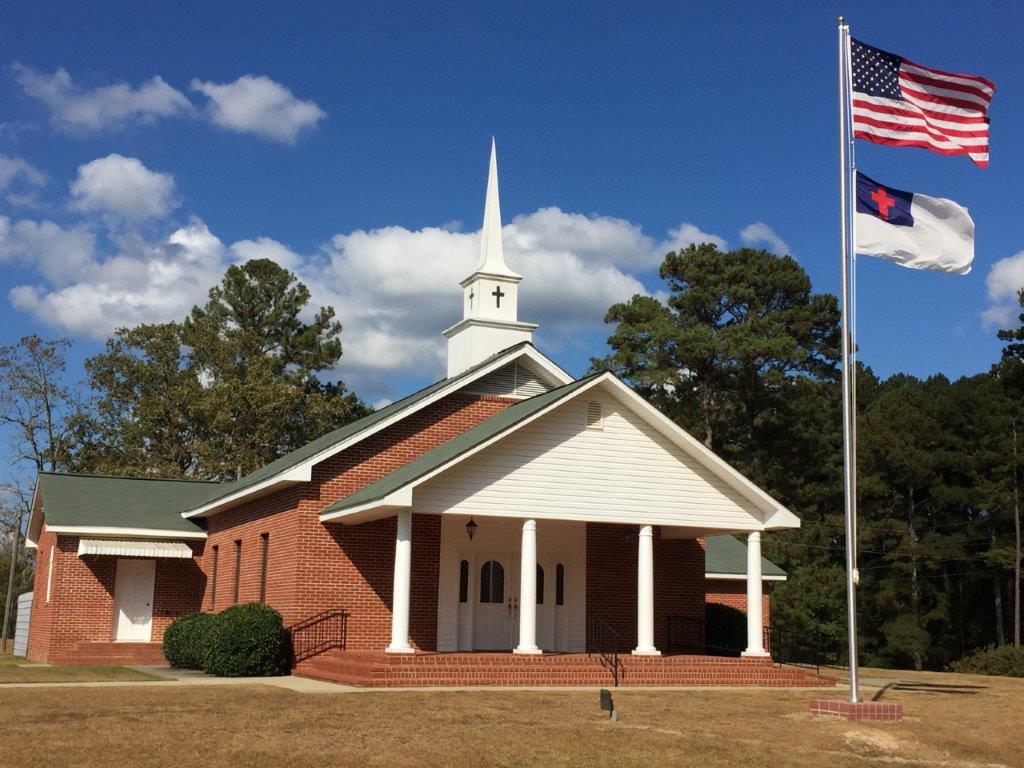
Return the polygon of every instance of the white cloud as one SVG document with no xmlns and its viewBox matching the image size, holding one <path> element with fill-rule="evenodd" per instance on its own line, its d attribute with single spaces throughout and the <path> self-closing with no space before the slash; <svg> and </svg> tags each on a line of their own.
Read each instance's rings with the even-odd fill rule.
<svg viewBox="0 0 1024 768">
<path fill-rule="evenodd" d="M 17 64 L 12 67 L 16 78 L 26 94 L 42 102 L 49 109 L 51 122 L 56 128 L 66 131 L 97 131 L 109 128 L 119 128 L 131 123 L 151 124 L 160 119 L 191 114 L 195 110 L 187 97 L 157 76 L 136 87 L 120 83 L 84 90 L 76 86 L 68 72 L 61 67 L 50 75 L 23 65 Z"/>
<path fill-rule="evenodd" d="M 301 266 L 303 258 L 281 243 L 265 236 L 261 236 L 255 240 L 242 240 L 232 244 L 231 249 L 240 263 L 257 259 L 269 259 L 284 268 L 293 271 Z"/>
<path fill-rule="evenodd" d="M 252 133 L 274 140 L 292 144 L 302 130 L 316 125 L 326 114 L 314 101 L 297 99 L 289 88 L 264 76 L 244 75 L 233 82 L 221 84 L 193 79 L 191 85 L 192 89 L 206 95 L 210 100 L 206 110 L 210 118 L 218 126 L 234 131 Z"/>
<path fill-rule="evenodd" d="M 97 339 L 105 338 L 118 327 L 147 322 L 163 322 L 182 319 L 193 305 L 204 301 L 210 288 L 219 281 L 226 266 L 223 259 L 225 250 L 220 242 L 199 219 L 193 219 L 188 226 L 175 231 L 162 243 L 150 245 L 132 237 L 123 243 L 119 252 L 103 260 L 95 257 L 79 267 L 75 281 L 62 286 L 19 285 L 8 292 L 12 305 L 68 332 Z"/>
<path fill-rule="evenodd" d="M 704 232 L 695 225 L 684 222 L 677 227 L 668 231 L 668 239 L 659 247 L 657 264 L 659 265 L 668 251 L 678 251 L 692 245 L 707 243 L 715 245 L 720 249 L 727 249 L 727 242 L 720 236 Z"/>
<path fill-rule="evenodd" d="M 19 180 L 30 187 L 40 187 L 46 183 L 47 176 L 23 158 L 8 156 L 0 154 L 0 190 L 4 190 Z"/>
<path fill-rule="evenodd" d="M 13 223 L 7 218 L 0 215 L 0 262 L 14 259 L 31 267 L 40 274 L 52 285 L 61 286 L 78 279 L 93 258 L 95 249 L 95 235 L 85 227 L 66 229 L 50 221 L 23 220 Z"/>
<path fill-rule="evenodd" d="M 77 178 L 70 185 L 73 205 L 77 210 L 115 213 L 127 219 L 137 220 L 164 217 L 179 205 L 174 193 L 175 187 L 173 175 L 149 170 L 141 161 L 114 153 L 79 166 Z"/>
<path fill-rule="evenodd" d="M 432 226 L 417 231 L 397 226 L 335 234 L 317 253 L 301 254 L 266 236 L 224 244 L 197 218 L 159 242 L 151 244 L 132 232 L 108 238 L 113 244 L 110 255 L 97 254 L 93 240 L 88 241 L 72 277 L 65 279 L 51 268 L 44 276 L 45 284 L 19 286 L 9 293 L 13 305 L 69 332 L 102 339 L 119 326 L 179 319 L 204 298 L 229 264 L 252 258 L 267 257 L 295 272 L 311 290 L 313 307 L 332 305 L 344 326 L 345 353 L 338 373 L 366 397 L 394 396 L 386 382 L 395 375 L 443 376 L 445 348 L 441 331 L 462 317 L 459 281 L 472 272 L 479 253 L 479 232 L 467 233 Z M 565 212 L 557 208 L 547 208 L 516 217 L 503 229 L 506 257 L 511 267 L 525 276 L 520 292 L 520 319 L 539 323 L 538 340 L 554 352 L 607 334 L 602 318 L 610 305 L 647 291 L 634 273 L 656 266 L 665 251 L 689 242 L 725 242 L 690 225 L 681 225 L 661 240 L 648 237 L 636 224 L 622 219 Z M 0 243 L 7 239 L 0 227 Z M 35 263 L 45 263 L 41 253 Z"/>
<path fill-rule="evenodd" d="M 1004 328 L 1015 327 L 1022 309 L 1018 299 L 1018 292 L 1024 288 L 1024 250 L 1014 255 L 1000 260 L 992 266 L 986 279 L 986 283 L 990 305 L 980 316 L 985 324 Z"/>
<path fill-rule="evenodd" d="M 786 242 L 769 226 L 762 221 L 758 221 L 743 228 L 740 232 L 741 241 L 747 246 L 754 247 L 761 245 L 767 246 L 767 250 L 780 255 L 790 254 L 791 250 Z"/>
</svg>

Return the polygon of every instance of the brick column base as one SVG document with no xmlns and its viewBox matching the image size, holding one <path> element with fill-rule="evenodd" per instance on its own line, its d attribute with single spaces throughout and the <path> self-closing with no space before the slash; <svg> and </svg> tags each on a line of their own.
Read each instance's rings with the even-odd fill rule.
<svg viewBox="0 0 1024 768">
<path fill-rule="evenodd" d="M 843 717 L 849 720 L 872 720 L 893 721 L 903 719 L 903 709 L 900 703 L 868 701 L 864 702 L 854 702 L 832 699 L 812 699 L 809 706 L 811 714 Z"/>
</svg>

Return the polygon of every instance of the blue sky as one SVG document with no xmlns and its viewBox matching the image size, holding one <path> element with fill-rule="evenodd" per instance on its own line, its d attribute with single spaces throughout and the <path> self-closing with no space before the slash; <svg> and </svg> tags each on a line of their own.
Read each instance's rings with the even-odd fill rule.
<svg viewBox="0 0 1024 768">
<path fill-rule="evenodd" d="M 458 281 L 472 268 L 482 211 L 489 137 L 497 136 L 507 260 L 523 276 L 520 319 L 541 323 L 540 345 L 576 374 L 604 349 L 603 309 L 637 290 L 658 291 L 658 259 L 672 245 L 713 237 L 734 247 L 750 241 L 792 253 L 808 271 L 818 291 L 837 291 L 835 17 L 845 9 L 836 3 L 537 4 L 213 4 L 198 13 L 144 3 L 8 4 L 0 40 L 0 220 L 0 343 L 34 332 L 73 337 L 72 376 L 116 323 L 179 319 L 233 260 L 266 254 L 295 270 L 346 322 L 341 375 L 370 402 L 394 398 L 444 374 L 440 331 L 459 314 Z M 881 374 L 984 371 L 1000 354 L 991 318 L 1012 316 L 1008 295 L 1024 279 L 1024 227 L 1020 222 L 1020 179 L 1024 177 L 1024 104 L 1016 33 L 1024 21 L 1020 4 L 926 3 L 848 3 L 854 36 L 930 66 L 982 74 L 994 80 L 991 168 L 916 150 L 857 144 L 860 169 L 894 187 L 955 199 L 970 208 L 977 226 L 977 257 L 969 277 L 916 272 L 864 257 L 860 267 L 860 340 L 863 358 Z"/>
</svg>

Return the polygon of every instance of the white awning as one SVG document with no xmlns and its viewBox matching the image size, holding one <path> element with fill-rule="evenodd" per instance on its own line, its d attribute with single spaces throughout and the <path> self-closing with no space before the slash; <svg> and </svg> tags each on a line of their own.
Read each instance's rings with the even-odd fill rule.
<svg viewBox="0 0 1024 768">
<path fill-rule="evenodd" d="M 135 540 L 115 540 L 79 539 L 78 556 L 89 555 L 158 558 L 171 558 L 190 559 L 194 556 L 190 546 L 183 542 Z"/>
</svg>

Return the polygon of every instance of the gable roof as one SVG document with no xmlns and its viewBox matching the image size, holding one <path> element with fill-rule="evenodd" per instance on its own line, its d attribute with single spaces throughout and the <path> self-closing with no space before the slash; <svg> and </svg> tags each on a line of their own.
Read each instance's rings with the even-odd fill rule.
<svg viewBox="0 0 1024 768">
<path fill-rule="evenodd" d="M 542 415 L 566 400 L 593 386 L 605 383 L 626 405 L 764 513 L 763 528 L 799 527 L 799 519 L 782 505 L 656 409 L 610 372 L 602 372 L 522 401 L 472 428 L 376 481 L 327 506 L 319 515 L 322 522 L 344 517 L 354 522 L 395 509 L 411 507 L 413 488 Z"/>
<path fill-rule="evenodd" d="M 321 519 L 328 519 L 334 513 L 378 501 L 456 459 L 463 454 L 518 424 L 529 417 L 569 396 L 602 374 L 595 374 L 522 401 L 491 417 L 383 477 L 326 507 L 321 513 Z"/>
<path fill-rule="evenodd" d="M 225 509 L 244 498 L 259 492 L 273 490 L 276 485 L 310 481 L 312 465 L 389 425 L 395 421 L 460 388 L 518 357 L 526 355 L 554 377 L 568 382 L 572 377 L 543 355 L 529 342 L 523 342 L 497 353 L 454 377 L 443 379 L 345 426 L 326 434 L 229 484 L 223 484 L 221 492 L 183 512 L 185 517 L 205 516 Z"/>
<path fill-rule="evenodd" d="M 223 484 L 215 482 L 44 472 L 39 472 L 27 539 L 30 546 L 37 544 L 44 517 L 48 529 L 60 533 L 79 533 L 99 535 L 143 535 L 170 538 L 205 538 L 206 533 L 199 525 L 182 517 L 183 511 L 220 493 Z"/>
<path fill-rule="evenodd" d="M 746 545 L 734 536 L 726 535 L 705 537 L 705 576 L 715 578 L 734 578 L 745 579 L 747 570 L 746 562 L 747 554 Z M 762 577 L 771 580 L 783 580 L 787 575 L 784 570 L 762 556 Z"/>
</svg>

